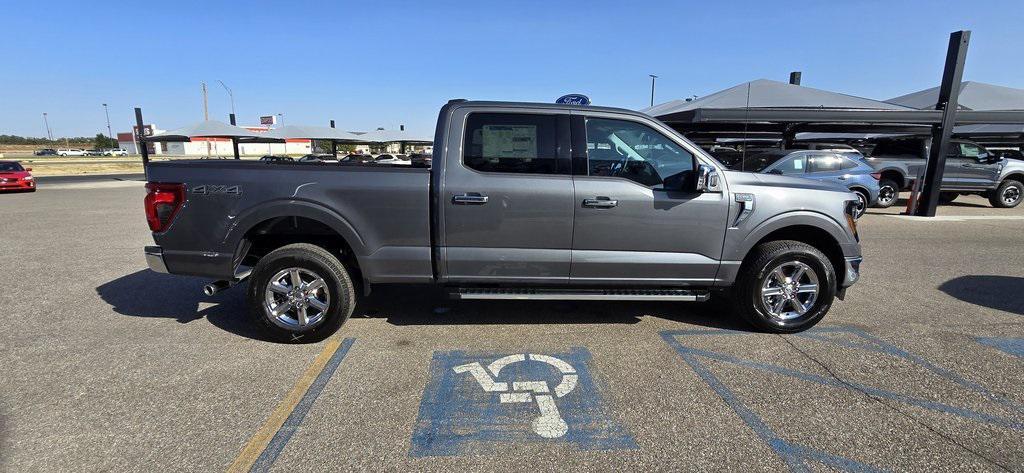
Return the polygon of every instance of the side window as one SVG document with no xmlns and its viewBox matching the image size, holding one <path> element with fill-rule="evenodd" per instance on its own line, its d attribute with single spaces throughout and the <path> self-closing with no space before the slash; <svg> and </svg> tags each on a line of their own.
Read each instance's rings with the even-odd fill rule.
<svg viewBox="0 0 1024 473">
<path fill-rule="evenodd" d="M 859 166 L 855 158 L 843 157 L 841 161 L 841 165 L 840 170 L 847 170 L 855 168 Z"/>
<path fill-rule="evenodd" d="M 973 144 L 965 143 L 959 143 L 960 156 L 971 158 L 976 158 L 980 155 L 981 151 L 979 147 Z"/>
<path fill-rule="evenodd" d="M 557 117 L 552 115 L 503 113 L 470 113 L 467 119 L 463 150 L 463 161 L 466 166 L 477 171 L 488 172 L 539 174 L 556 174 L 558 169 L 556 131 Z"/>
<path fill-rule="evenodd" d="M 586 122 L 587 142 L 588 174 L 592 176 L 612 176 L 625 178 L 652 188 L 663 188 L 666 180 L 685 180 L 691 177 L 695 168 L 695 160 L 693 155 L 657 131 L 645 125 L 629 121 L 594 118 L 588 118 Z"/>
<path fill-rule="evenodd" d="M 819 172 L 834 172 L 842 169 L 843 160 L 839 157 L 835 155 L 816 155 L 808 158 L 808 172 L 812 173 Z"/>
<path fill-rule="evenodd" d="M 773 169 L 780 171 L 778 173 L 785 175 L 802 174 L 806 171 L 806 156 L 796 156 L 785 160 Z"/>
</svg>

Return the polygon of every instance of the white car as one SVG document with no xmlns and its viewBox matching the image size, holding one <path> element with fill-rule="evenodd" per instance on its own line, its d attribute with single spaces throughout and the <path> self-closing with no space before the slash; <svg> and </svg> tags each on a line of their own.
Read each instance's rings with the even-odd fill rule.
<svg viewBox="0 0 1024 473">
<path fill-rule="evenodd" d="M 107 149 L 109 150 L 104 150 L 103 155 L 106 156 L 127 156 L 128 154 L 126 150 L 124 149 Z"/>
<path fill-rule="evenodd" d="M 85 150 L 81 149 L 58 149 L 56 153 L 60 156 L 85 156 L 86 154 Z"/>
<path fill-rule="evenodd" d="M 382 154 L 375 157 L 373 163 L 378 164 L 410 165 L 411 161 L 406 155 L 402 154 Z"/>
</svg>

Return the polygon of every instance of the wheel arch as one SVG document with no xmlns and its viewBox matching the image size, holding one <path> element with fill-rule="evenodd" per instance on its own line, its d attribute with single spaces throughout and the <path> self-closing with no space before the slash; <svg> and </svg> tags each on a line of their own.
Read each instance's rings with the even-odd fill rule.
<svg viewBox="0 0 1024 473">
<path fill-rule="evenodd" d="M 363 257 L 366 253 L 365 242 L 354 228 L 343 216 L 321 205 L 306 201 L 283 200 L 267 203 L 240 215 L 224 239 L 225 244 L 235 248 L 232 263 L 235 268 L 249 257 L 258 257 L 260 252 L 265 253 L 282 246 L 293 243 L 312 243 L 338 253 L 344 263 L 354 266 L 353 270 L 361 275 L 363 266 Z"/>
<path fill-rule="evenodd" d="M 844 228 L 837 222 L 823 214 L 805 211 L 800 211 L 781 215 L 764 223 L 751 232 L 745 240 L 738 258 L 742 262 L 739 266 L 739 271 L 743 271 L 743 265 L 748 262 L 757 246 L 771 241 L 790 240 L 802 242 L 814 247 L 826 255 L 836 274 L 837 284 L 842 285 L 845 277 L 845 253 L 844 246 L 857 245 L 857 241 L 851 241 Z"/>
</svg>

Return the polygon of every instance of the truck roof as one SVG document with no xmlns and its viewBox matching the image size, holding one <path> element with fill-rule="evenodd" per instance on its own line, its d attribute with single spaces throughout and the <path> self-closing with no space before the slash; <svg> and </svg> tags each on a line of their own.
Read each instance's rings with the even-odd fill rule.
<svg viewBox="0 0 1024 473">
<path fill-rule="evenodd" d="M 597 111 L 632 115 L 640 117 L 654 118 L 638 111 L 621 108 L 587 105 L 575 105 L 551 103 L 520 102 L 502 101 L 488 101 L 466 100 L 455 99 L 448 102 L 454 107 L 481 107 L 528 108 L 538 108 L 558 110 L 571 110 L 585 112 L 592 112 Z"/>
</svg>

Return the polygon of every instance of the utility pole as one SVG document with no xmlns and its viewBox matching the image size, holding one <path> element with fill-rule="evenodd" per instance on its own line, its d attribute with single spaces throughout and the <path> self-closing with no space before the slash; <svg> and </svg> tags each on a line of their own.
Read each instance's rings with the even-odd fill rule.
<svg viewBox="0 0 1024 473">
<path fill-rule="evenodd" d="M 218 81 L 227 92 L 229 96 L 231 108 L 231 114 L 234 115 L 235 113 L 235 109 L 232 90 L 223 82 L 219 80 Z"/>
<path fill-rule="evenodd" d="M 48 140 L 51 141 L 53 140 L 52 133 L 48 123 L 47 112 L 43 112 L 44 123 L 46 128 Z"/>
<path fill-rule="evenodd" d="M 112 132 L 109 118 L 108 105 L 109 104 L 103 103 L 102 105 L 104 108 L 106 118 L 106 122 L 108 131 L 108 138 L 113 138 L 112 136 Z"/>
<path fill-rule="evenodd" d="M 650 73 L 649 77 L 651 77 L 651 91 L 650 106 L 652 107 L 654 106 L 655 90 L 655 80 L 659 77 Z"/>
<path fill-rule="evenodd" d="M 283 128 L 284 125 L 284 120 L 283 115 L 282 113 L 278 113 L 277 115 L 279 118 L 280 123 Z"/>
<path fill-rule="evenodd" d="M 789 80 L 789 84 L 794 85 L 801 85 L 802 72 L 798 71 L 794 71 L 790 73 Z"/>
<path fill-rule="evenodd" d="M 208 109 L 208 96 L 207 87 L 205 82 L 201 82 L 202 96 L 203 100 L 203 104 L 204 120 L 209 120 Z M 211 157 L 211 146 L 210 141 L 206 140 L 207 148 L 207 158 Z"/>
</svg>

